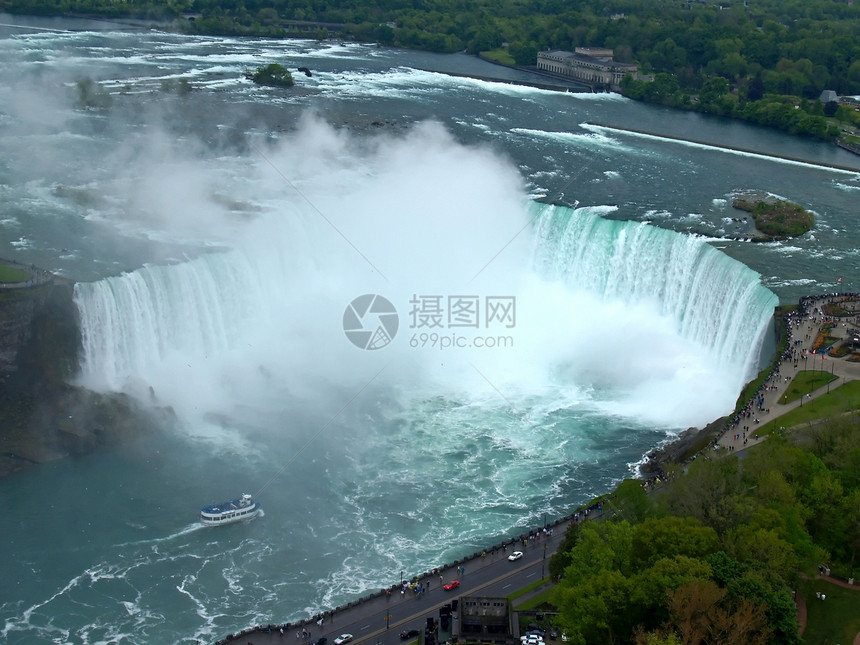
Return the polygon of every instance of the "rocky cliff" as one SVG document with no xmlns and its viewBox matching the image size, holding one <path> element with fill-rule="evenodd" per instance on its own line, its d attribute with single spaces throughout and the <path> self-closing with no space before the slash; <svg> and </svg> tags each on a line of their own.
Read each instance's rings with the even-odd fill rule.
<svg viewBox="0 0 860 645">
<path fill-rule="evenodd" d="M 162 424 L 165 420 L 154 413 L 142 411 L 130 398 L 119 395 L 104 395 L 73 385 L 72 380 L 78 369 L 80 334 L 71 282 L 40 273 L 40 279 L 24 283 L 0 285 L 0 479 L 31 465 L 65 457 L 83 454 L 123 443 Z"/>
</svg>

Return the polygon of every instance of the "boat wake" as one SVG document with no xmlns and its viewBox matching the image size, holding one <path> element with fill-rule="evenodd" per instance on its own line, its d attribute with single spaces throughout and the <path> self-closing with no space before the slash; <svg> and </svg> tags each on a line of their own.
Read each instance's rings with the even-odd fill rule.
<svg viewBox="0 0 860 645">
<path fill-rule="evenodd" d="M 136 541 L 125 542 L 117 545 L 119 547 L 137 546 L 142 545 L 164 543 L 195 532 L 202 529 L 206 528 L 206 526 L 199 522 L 195 522 L 184 527 L 178 531 L 167 536 L 160 537 Z"/>
</svg>

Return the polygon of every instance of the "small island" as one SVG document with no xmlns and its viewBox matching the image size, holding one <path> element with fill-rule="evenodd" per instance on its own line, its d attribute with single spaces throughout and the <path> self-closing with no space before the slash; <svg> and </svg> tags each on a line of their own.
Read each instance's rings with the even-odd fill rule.
<svg viewBox="0 0 860 645">
<path fill-rule="evenodd" d="M 293 87 L 294 81 L 291 72 L 280 64 L 273 63 L 268 65 L 257 68 L 254 72 L 246 74 L 246 77 L 259 85 L 274 87 Z"/>
<path fill-rule="evenodd" d="M 749 193 L 736 197 L 732 203 L 733 207 L 753 214 L 757 241 L 781 240 L 802 235 L 811 230 L 815 222 L 813 213 L 798 204 L 766 194 L 754 193 Z"/>
</svg>

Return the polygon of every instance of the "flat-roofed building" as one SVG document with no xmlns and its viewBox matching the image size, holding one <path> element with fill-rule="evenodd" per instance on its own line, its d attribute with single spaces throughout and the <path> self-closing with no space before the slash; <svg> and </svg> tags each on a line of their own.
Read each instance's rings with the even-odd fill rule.
<svg viewBox="0 0 860 645">
<path fill-rule="evenodd" d="M 613 61 L 613 49 L 577 47 L 574 52 L 558 50 L 551 50 L 538 53 L 537 62 L 538 70 L 565 77 L 589 85 L 594 89 L 607 89 L 619 92 L 621 80 L 628 74 L 632 74 L 635 79 L 639 68 L 634 64 L 624 63 Z"/>
<path fill-rule="evenodd" d="M 512 634 L 511 615 L 507 598 L 499 597 L 463 596 L 459 602 L 459 619 L 460 637 L 467 640 L 475 640 L 505 642 L 510 639 Z"/>
</svg>

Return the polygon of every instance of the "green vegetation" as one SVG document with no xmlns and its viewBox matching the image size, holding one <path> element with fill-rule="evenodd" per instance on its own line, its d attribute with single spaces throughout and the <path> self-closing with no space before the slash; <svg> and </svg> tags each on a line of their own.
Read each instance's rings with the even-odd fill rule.
<svg viewBox="0 0 860 645">
<path fill-rule="evenodd" d="M 763 424 L 755 431 L 760 435 L 771 433 L 777 428 L 789 428 L 817 423 L 823 420 L 836 419 L 849 415 L 860 408 L 860 381 L 851 381 L 843 384 L 836 383 L 831 386 L 830 392 L 810 400 L 804 400 L 802 405 L 774 420 Z"/>
<path fill-rule="evenodd" d="M 504 65 L 512 66 L 516 65 L 516 61 L 511 55 L 506 48 L 501 48 L 481 53 L 482 57 L 488 60 Z"/>
<path fill-rule="evenodd" d="M 829 355 L 835 358 L 842 358 L 847 356 L 853 352 L 851 343 L 844 342 L 839 345 L 833 348 L 829 353 Z"/>
<path fill-rule="evenodd" d="M 30 279 L 30 273 L 24 270 L 0 263 L 0 283 L 11 283 L 24 282 Z"/>
<path fill-rule="evenodd" d="M 234 2 L 230 0 L 0 0 L 0 11 L 30 14 L 83 14 L 110 18 L 133 17 L 161 22 L 160 26 L 188 33 L 272 37 L 309 36 L 299 28 L 307 21 L 320 22 L 311 34 L 317 38 L 337 37 L 392 46 L 443 52 L 487 53 L 493 61 L 535 66 L 537 52 L 550 49 L 573 50 L 576 46 L 612 47 L 619 62 L 635 62 L 642 73 L 653 76 L 653 83 L 626 78 L 622 92 L 633 98 L 745 120 L 795 133 L 831 140 L 840 135 L 840 123 L 849 130 L 847 138 L 858 139 L 852 129 L 860 125 L 860 112 L 835 102 L 823 104 L 817 99 L 825 88 L 842 95 L 860 94 L 860 7 L 832 0 L 774 0 L 707 2 L 643 2 L 639 0 L 581 0 L 573 4 L 551 0 L 477 0 L 467 3 L 433 0 L 415 3 L 404 0 L 335 0 L 325 3 L 281 0 Z"/>
<path fill-rule="evenodd" d="M 777 239 L 799 236 L 811 230 L 814 224 L 814 217 L 812 213 L 799 205 L 785 200 L 773 199 L 752 201 L 744 198 L 734 199 L 733 207 L 753 213 L 755 220 L 756 228 L 763 233 Z"/>
<path fill-rule="evenodd" d="M 799 586 L 798 592 L 806 602 L 808 614 L 808 626 L 804 633 L 803 642 L 807 645 L 822 645 L 836 643 L 852 643 L 860 630 L 860 586 L 856 589 L 846 589 L 825 581 L 817 580 L 805 580 Z M 823 593 L 827 596 L 824 601 L 816 597 L 816 592 Z"/>
<path fill-rule="evenodd" d="M 847 125 L 857 125 L 860 120 L 860 115 L 849 109 L 839 106 L 836 119 L 828 119 L 824 112 L 824 107 L 817 99 L 808 99 L 790 94 L 766 94 L 757 99 L 752 99 L 750 94 L 742 95 L 740 87 L 719 76 L 707 79 L 699 90 L 693 87 L 682 87 L 676 76 L 665 73 L 657 73 L 652 82 L 636 80 L 629 76 L 621 82 L 622 93 L 631 98 L 674 107 L 743 120 L 756 124 L 786 131 L 790 133 L 834 141 L 839 135 L 839 127 L 831 121 L 837 120 Z"/>
<path fill-rule="evenodd" d="M 534 582 L 511 593 L 507 598 L 512 601 L 528 593 L 534 589 L 548 582 L 549 578 L 544 578 Z"/>
<path fill-rule="evenodd" d="M 286 68 L 279 64 L 275 63 L 257 68 L 254 72 L 247 75 L 254 83 L 267 86 L 276 87 L 292 87 L 294 83 L 291 73 Z"/>
<path fill-rule="evenodd" d="M 528 611 L 536 609 L 541 609 L 551 605 L 551 602 L 554 596 L 555 590 L 552 586 L 517 606 L 518 611 Z M 545 578 L 543 582 L 548 581 Z"/>
<path fill-rule="evenodd" d="M 780 398 L 778 403 L 785 404 L 794 401 L 831 382 L 837 378 L 832 374 L 828 372 L 811 370 L 800 372 L 794 377 L 786 390 Z"/>
<path fill-rule="evenodd" d="M 856 311 L 860 311 L 860 299 L 854 298 L 853 299 L 847 298 L 835 303 L 824 303 L 823 308 L 826 315 L 838 317 L 845 316 L 853 316 Z"/>
<path fill-rule="evenodd" d="M 90 78 L 82 78 L 77 81 L 75 85 L 76 95 L 76 105 L 78 109 L 103 111 L 107 110 L 111 107 L 113 99 L 109 92 L 101 85 L 97 83 Z"/>
<path fill-rule="evenodd" d="M 604 507 L 603 519 L 572 527 L 549 564 L 551 573 L 563 564 L 561 578 L 551 597 L 560 613 L 557 622 L 574 643 L 687 643 L 712 642 L 735 643 L 798 643 L 798 626 L 792 594 L 804 575 L 812 577 L 822 563 L 846 577 L 854 576 L 860 544 L 860 382 L 851 382 L 810 403 L 823 403 L 815 412 L 816 423 L 795 431 L 797 444 L 775 437 L 748 451 L 742 462 L 733 454 L 711 460 L 701 457 L 658 495 L 635 497 L 626 481 Z M 831 583 L 812 581 L 800 587 L 810 604 L 817 602 L 813 591 L 826 584 L 827 602 L 810 608 L 806 642 L 849 642 L 856 633 L 860 590 L 839 590 Z M 789 424 L 790 414 L 778 421 Z"/>
</svg>

